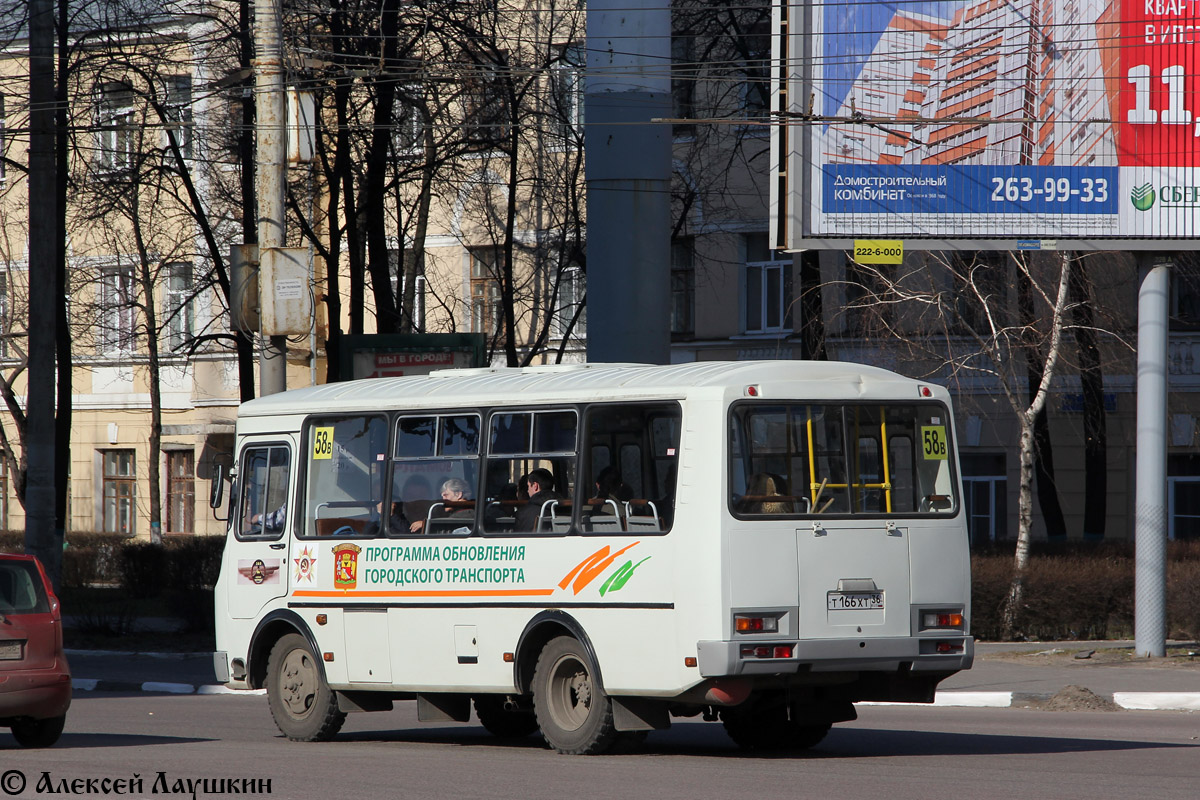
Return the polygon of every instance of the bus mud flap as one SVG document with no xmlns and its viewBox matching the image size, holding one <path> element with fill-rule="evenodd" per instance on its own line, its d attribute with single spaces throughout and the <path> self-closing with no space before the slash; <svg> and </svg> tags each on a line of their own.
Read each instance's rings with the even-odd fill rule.
<svg viewBox="0 0 1200 800">
<path fill-rule="evenodd" d="M 670 727 L 670 722 L 666 705 L 660 701 L 638 697 L 609 697 L 612 703 L 614 725 L 618 731 L 638 731 L 661 730 Z"/>
<path fill-rule="evenodd" d="M 418 720 L 423 721 L 445 721 L 466 722 L 470 721 L 470 696 L 463 694 L 441 693 L 423 693 L 417 695 Z"/>
<path fill-rule="evenodd" d="M 346 712 L 362 712 L 389 711 L 393 710 L 393 702 L 391 697 L 381 692 L 357 691 L 336 691 L 339 711 Z"/>
</svg>

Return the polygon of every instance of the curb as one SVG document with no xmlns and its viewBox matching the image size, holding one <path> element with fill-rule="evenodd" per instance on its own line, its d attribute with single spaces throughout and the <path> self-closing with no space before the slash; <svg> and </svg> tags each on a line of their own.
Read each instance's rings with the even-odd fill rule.
<svg viewBox="0 0 1200 800">
<path fill-rule="evenodd" d="M 1115 692 L 1110 695 L 1102 695 L 1124 709 L 1133 710 L 1180 710 L 1193 711 L 1200 710 L 1200 692 Z M 1055 695 L 1048 693 L 1044 694 L 1005 692 L 974 692 L 952 691 L 937 693 L 933 705 L 944 707 L 1021 707 L 1031 702 L 1048 700 Z"/>
</svg>

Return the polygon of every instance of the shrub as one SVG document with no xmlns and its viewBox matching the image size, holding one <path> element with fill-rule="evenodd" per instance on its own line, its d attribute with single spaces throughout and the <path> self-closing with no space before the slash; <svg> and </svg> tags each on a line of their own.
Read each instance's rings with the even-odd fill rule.
<svg viewBox="0 0 1200 800">
<path fill-rule="evenodd" d="M 138 541 L 132 541 L 125 544 L 120 551 L 119 567 L 121 578 L 121 585 L 131 597 L 142 599 L 160 597 L 169 580 L 167 555 L 164 546 Z"/>
</svg>

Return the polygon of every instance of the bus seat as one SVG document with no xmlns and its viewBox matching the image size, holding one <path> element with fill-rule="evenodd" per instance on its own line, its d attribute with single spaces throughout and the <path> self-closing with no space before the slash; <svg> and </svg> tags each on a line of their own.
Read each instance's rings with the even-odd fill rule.
<svg viewBox="0 0 1200 800">
<path fill-rule="evenodd" d="M 354 535 L 358 535 L 362 533 L 368 521 L 360 518 L 336 517 L 328 517 L 314 520 L 317 536 Z M 340 529 L 347 528 L 349 532 Z"/>
<path fill-rule="evenodd" d="M 538 530 L 543 532 L 550 531 L 557 533 L 565 533 L 570 529 L 571 521 L 571 500 L 550 500 L 545 502 L 540 510 Z"/>
<path fill-rule="evenodd" d="M 662 529 L 656 506 L 652 500 L 634 499 L 625 502 L 625 521 L 629 531 L 641 530 L 646 531 L 661 531 Z M 640 509 L 636 514 L 634 508 Z"/>
<path fill-rule="evenodd" d="M 600 507 L 600 511 L 594 511 L 584 516 L 585 529 L 593 532 L 624 531 L 620 509 L 616 501 L 611 499 L 594 498 L 587 501 L 588 507 L 594 509 Z"/>
</svg>

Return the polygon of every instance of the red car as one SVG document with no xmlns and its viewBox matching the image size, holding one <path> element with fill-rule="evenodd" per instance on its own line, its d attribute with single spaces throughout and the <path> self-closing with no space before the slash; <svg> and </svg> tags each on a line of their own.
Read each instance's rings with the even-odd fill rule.
<svg viewBox="0 0 1200 800">
<path fill-rule="evenodd" d="M 71 699 L 71 676 L 64 653 L 60 604 L 39 561 L 34 556 L 0 553 L 0 727 L 8 726 L 19 744 L 26 747 L 49 747 L 61 736 Z"/>
</svg>

